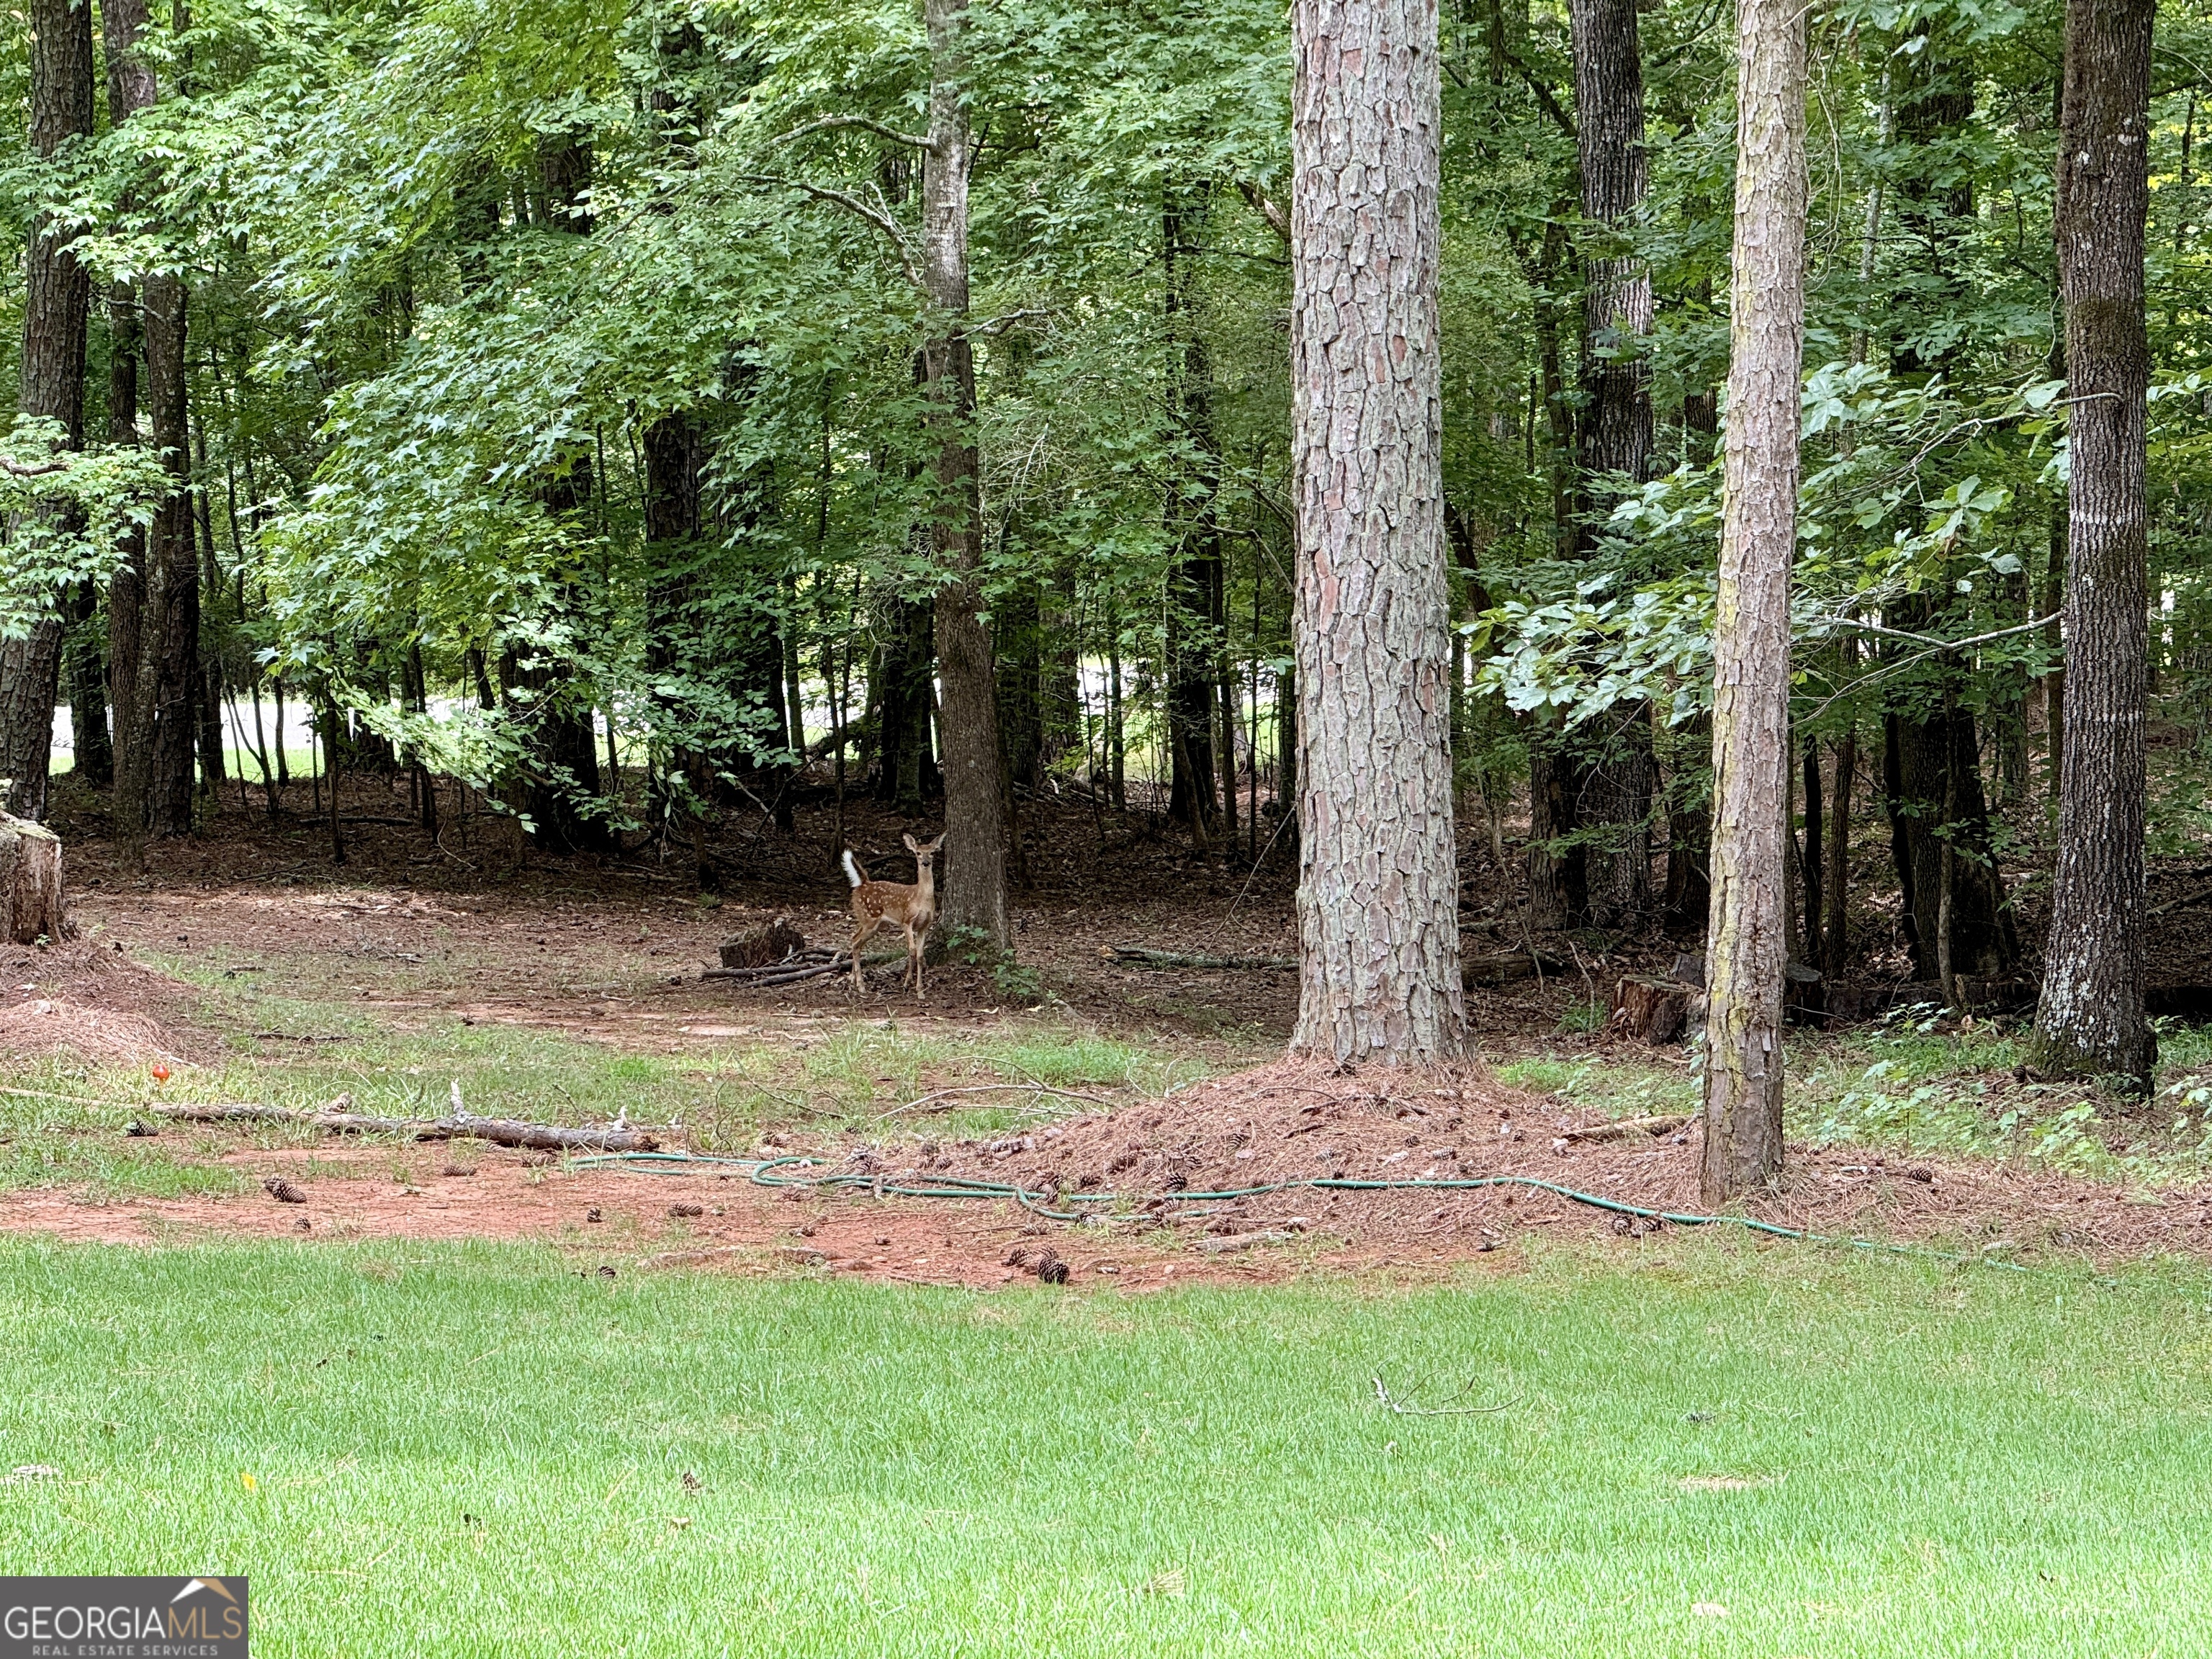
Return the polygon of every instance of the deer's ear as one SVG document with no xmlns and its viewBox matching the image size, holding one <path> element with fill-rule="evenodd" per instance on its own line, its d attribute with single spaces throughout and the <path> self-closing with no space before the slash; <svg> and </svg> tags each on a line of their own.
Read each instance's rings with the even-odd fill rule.
<svg viewBox="0 0 2212 1659">
<path fill-rule="evenodd" d="M 919 854 L 921 850 L 920 846 L 911 834 L 907 834 L 902 836 L 903 843 L 910 852 Z"/>
</svg>

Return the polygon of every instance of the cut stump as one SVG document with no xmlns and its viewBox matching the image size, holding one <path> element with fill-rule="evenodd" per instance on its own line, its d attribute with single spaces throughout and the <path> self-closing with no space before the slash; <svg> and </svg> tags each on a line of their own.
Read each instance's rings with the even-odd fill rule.
<svg viewBox="0 0 2212 1659">
<path fill-rule="evenodd" d="M 60 838 L 43 825 L 0 811 L 0 902 L 6 905 L 6 936 L 15 944 L 58 943 L 74 933 L 66 915 Z"/>
<path fill-rule="evenodd" d="M 1687 1027 L 1692 1000 L 1703 998 L 1703 991 L 1693 984 L 1645 975 L 1626 975 L 1618 982 L 1612 1024 L 1625 1034 L 1641 1037 L 1654 1047 L 1682 1042 Z"/>
</svg>

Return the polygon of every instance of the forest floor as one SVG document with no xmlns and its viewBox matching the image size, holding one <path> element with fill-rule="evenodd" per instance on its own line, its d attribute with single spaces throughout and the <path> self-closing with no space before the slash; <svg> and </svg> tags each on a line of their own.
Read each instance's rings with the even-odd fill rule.
<svg viewBox="0 0 2212 1659">
<path fill-rule="evenodd" d="M 154 844 L 143 874 L 125 873 L 83 799 L 62 802 L 80 938 L 0 954 L 0 1230 L 118 1242 L 220 1235 L 546 1238 L 591 1261 L 994 1285 L 1033 1268 L 1045 1248 L 1081 1283 L 1249 1282 L 1370 1267 L 1432 1276 L 1547 1230 L 1630 1246 L 1696 1205 L 1694 1056 L 1615 1035 L 1605 1017 L 1620 973 L 1662 966 L 1680 941 L 1583 935 L 1545 943 L 1577 969 L 1470 993 L 1483 1059 L 1433 1076 L 1340 1075 L 1279 1063 L 1297 994 L 1287 859 L 1208 862 L 1161 826 L 1069 802 L 1030 804 L 1013 969 L 948 962 L 931 970 L 926 1003 L 877 969 L 863 1002 L 842 976 L 764 990 L 702 977 L 723 938 L 779 916 L 823 945 L 847 936 L 834 810 L 804 809 L 792 835 L 740 825 L 715 849 L 723 889 L 704 896 L 657 862 L 514 858 L 483 823 L 437 842 L 406 823 L 404 793 L 364 783 L 345 802 L 348 862 L 333 862 L 325 824 L 228 808 L 200 839 Z M 1875 1030 L 1792 1036 L 1790 1175 L 1752 1216 L 1794 1231 L 2012 1261 L 2212 1254 L 2212 1038 L 2175 1027 L 2153 1109 L 2127 1112 L 2090 1091 L 2028 1082 L 2006 1022 L 1942 1019 L 1924 1010 Z M 226 1101 L 435 1118 L 456 1093 L 470 1112 L 557 1123 L 653 1125 L 665 1149 L 744 1161 L 672 1170 L 658 1161 L 557 1159 L 475 1144 L 334 1138 L 300 1126 L 179 1124 L 158 1109 Z M 1502 938 L 1511 896 L 1478 836 L 1462 872 L 1472 941 Z M 901 822 L 856 802 L 844 838 L 882 869 L 896 869 Z M 1056 1195 L 1042 1203 L 901 1197 L 950 1178 Z M 1223 969 L 1141 965 L 1114 957 L 1125 946 L 1261 963 Z M 810 1158 L 772 1188 L 748 1176 L 764 1158 Z M 1076 1228 L 1039 1213 L 1058 1201 L 1092 1217 Z M 307 1194 L 295 1207 L 264 1192 L 278 1177 Z"/>
</svg>

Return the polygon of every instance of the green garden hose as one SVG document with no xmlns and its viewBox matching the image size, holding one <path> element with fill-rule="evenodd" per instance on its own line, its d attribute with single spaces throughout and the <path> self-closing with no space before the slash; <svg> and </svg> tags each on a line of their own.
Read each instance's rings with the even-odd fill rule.
<svg viewBox="0 0 2212 1659">
<path fill-rule="evenodd" d="M 1170 1195 L 1179 1202 L 1218 1202 L 1302 1189 L 1339 1191 L 1466 1191 L 1499 1187 L 1524 1187 L 1613 1214 L 1684 1226 L 1729 1225 L 1797 1242 L 1848 1244 L 1856 1249 L 1921 1255 L 1949 1261 L 1973 1260 L 2020 1270 L 2021 1264 L 1957 1256 L 1906 1244 L 1816 1233 L 1746 1216 L 1672 1212 L 1637 1206 L 1529 1176 L 1502 1175 L 1465 1178 L 1363 1179 L 1325 1176 L 1296 1179 L 1231 1189 L 1176 1192 Z M 778 1188 L 865 1188 L 878 1198 L 1010 1200 L 1049 1220 L 1079 1223 L 1096 1212 L 1051 1208 L 1055 1195 L 1013 1184 L 956 1176 L 933 1177 L 925 1184 L 908 1184 L 858 1171 L 793 1176 L 774 1173 L 788 1166 L 811 1166 L 817 1160 L 798 1153 L 766 1159 L 739 1159 L 679 1152 L 592 1154 L 571 1159 L 571 1167 L 617 1166 L 647 1172 L 677 1173 L 701 1164 L 742 1170 L 754 1184 Z M 1060 1204 L 1111 1205 L 1125 1201 L 1123 1194 L 1100 1192 L 1057 1194 Z"/>
</svg>

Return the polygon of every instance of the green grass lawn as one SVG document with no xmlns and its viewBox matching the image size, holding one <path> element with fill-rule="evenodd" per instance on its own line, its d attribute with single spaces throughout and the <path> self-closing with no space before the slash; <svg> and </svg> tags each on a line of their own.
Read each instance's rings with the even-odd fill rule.
<svg viewBox="0 0 2212 1659">
<path fill-rule="evenodd" d="M 0 1571 L 246 1572 L 253 1578 L 256 1652 L 269 1655 L 1097 1654 L 2185 1655 L 2212 1645 L 2212 1285 L 2199 1269 L 2021 1274 L 1683 1239 L 1624 1269 L 1558 1246 L 1524 1267 L 1419 1292 L 1339 1284 L 1125 1297 L 1024 1287 L 994 1295 L 633 1273 L 604 1280 L 545 1248 L 0 1248 L 0 1330 L 12 1364 L 0 1414 L 0 1464 L 58 1470 L 0 1487 Z M 1480 1416 L 1394 1416 L 1374 1398 L 1378 1370 L 1401 1397 L 1510 1406 Z"/>
</svg>

